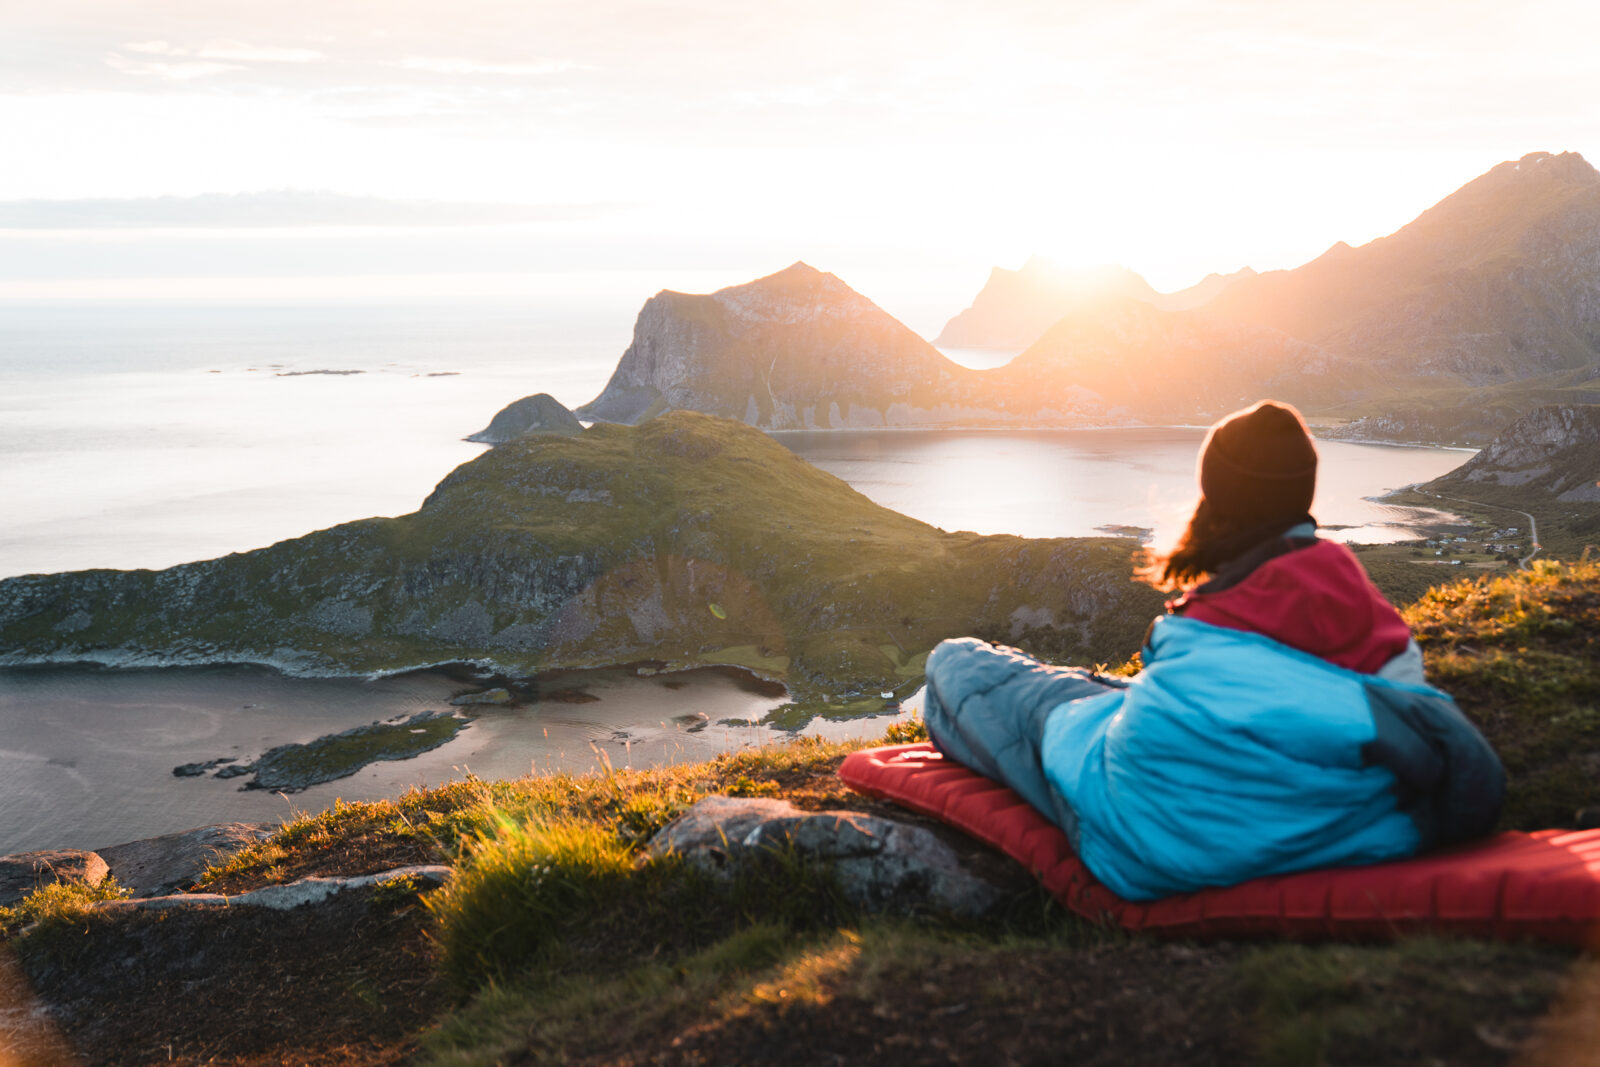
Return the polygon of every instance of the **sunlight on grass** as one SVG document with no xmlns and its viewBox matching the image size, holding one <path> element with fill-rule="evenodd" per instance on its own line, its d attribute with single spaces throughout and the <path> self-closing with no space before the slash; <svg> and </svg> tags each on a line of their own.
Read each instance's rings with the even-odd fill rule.
<svg viewBox="0 0 1600 1067">
<path fill-rule="evenodd" d="M 61 881 L 42 886 L 12 905 L 0 908 L 0 934 L 9 937 L 19 932 L 42 933 L 71 924 L 84 918 L 98 902 L 124 898 L 128 893 L 109 875 L 93 887 L 80 881 Z"/>
<path fill-rule="evenodd" d="M 841 930 L 828 942 L 785 963 L 774 978 L 755 984 L 737 996 L 729 1011 L 724 1013 L 725 1018 L 754 1008 L 775 1006 L 786 1007 L 797 1004 L 818 1007 L 825 1006 L 834 996 L 829 985 L 857 964 L 861 954 L 861 937 L 852 931 Z"/>
<path fill-rule="evenodd" d="M 435 917 L 442 967 L 451 980 L 467 988 L 489 978 L 505 977 L 518 968 L 550 955 L 569 928 L 620 903 L 626 890 L 644 888 L 630 883 L 636 875 L 634 856 L 626 843 L 600 826 L 568 818 L 523 824 L 501 817 L 493 827 L 465 845 L 454 878 L 425 902 Z M 656 888 L 675 873 L 670 862 L 637 870 L 637 880 Z"/>
</svg>

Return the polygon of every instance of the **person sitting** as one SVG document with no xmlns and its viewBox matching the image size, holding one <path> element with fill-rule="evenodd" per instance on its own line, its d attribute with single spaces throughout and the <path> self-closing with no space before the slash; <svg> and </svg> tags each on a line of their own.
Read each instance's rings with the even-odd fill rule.
<svg viewBox="0 0 1600 1067">
<path fill-rule="evenodd" d="M 1140 900 L 1310 868 L 1381 862 L 1483 834 L 1494 828 L 1504 793 L 1504 773 L 1496 753 L 1448 695 L 1425 683 L 1420 652 L 1404 620 L 1379 592 L 1347 546 L 1318 538 L 1311 514 L 1318 454 L 1296 409 L 1263 400 L 1213 425 L 1197 459 L 1200 499 L 1174 549 L 1145 568 L 1144 576 L 1179 594 L 1149 628 L 1139 673 L 1128 680 L 1044 664 L 1017 650 L 965 637 L 940 643 L 927 659 L 924 716 L 932 742 L 948 757 L 1008 785 L 1065 831 L 1079 857 L 1108 888 L 1127 899 Z"/>
</svg>

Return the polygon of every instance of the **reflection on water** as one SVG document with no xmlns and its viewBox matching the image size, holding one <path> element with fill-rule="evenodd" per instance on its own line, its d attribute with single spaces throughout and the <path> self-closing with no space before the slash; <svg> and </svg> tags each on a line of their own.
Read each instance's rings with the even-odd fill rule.
<svg viewBox="0 0 1600 1067">
<path fill-rule="evenodd" d="M 748 725 L 784 701 L 770 687 L 732 671 L 700 670 L 642 677 L 627 668 L 565 673 L 552 679 L 547 688 L 596 698 L 580 703 L 558 697 L 520 705 L 468 707 L 476 720 L 453 741 L 411 760 L 374 763 L 350 777 L 316 786 L 288 798 L 261 791 L 240 792 L 240 780 L 173 777 L 178 764 L 231 756 L 247 760 L 278 744 L 309 741 L 325 734 L 419 710 L 447 708 L 450 697 L 471 687 L 436 671 L 377 680 L 288 678 L 266 669 L 231 667 L 127 671 L 50 668 L 0 671 L 0 854 L 40 848 L 94 848 L 220 821 L 276 822 L 294 811 L 323 809 L 334 801 L 390 798 L 412 785 L 439 784 L 470 772 L 486 778 L 516 777 L 534 770 L 586 771 L 598 767 L 601 751 L 617 768 L 706 759 L 720 752 L 788 737 L 772 728 Z M 818 723 L 805 732 L 836 736 L 878 736 L 889 720 Z"/>
<path fill-rule="evenodd" d="M 1119 428 L 1051 431 L 790 431 L 773 436 L 809 462 L 842 478 L 875 502 L 945 529 L 1034 537 L 1099 536 L 1104 525 L 1155 528 L 1158 543 L 1172 538 L 1187 519 L 1195 499 L 1195 460 L 1206 431 L 1202 428 Z M 1434 520 L 1438 513 L 1381 504 L 1367 498 L 1445 474 L 1471 457 L 1461 450 L 1319 441 L 1318 493 L 1312 511 L 1333 536 L 1375 543 L 1410 539 L 1417 524 Z"/>
</svg>

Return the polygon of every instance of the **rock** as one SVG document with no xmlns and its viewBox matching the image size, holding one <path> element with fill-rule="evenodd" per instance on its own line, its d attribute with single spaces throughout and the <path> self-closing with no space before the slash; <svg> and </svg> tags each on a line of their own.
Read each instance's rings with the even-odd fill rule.
<svg viewBox="0 0 1600 1067">
<path fill-rule="evenodd" d="M 222 765 L 236 762 L 238 757 L 221 757 L 206 761 L 184 764 L 174 767 L 172 772 L 175 777 L 201 777 L 208 771 Z"/>
<path fill-rule="evenodd" d="M 1534 409 L 1507 426 L 1483 449 L 1461 466 L 1422 487 L 1471 498 L 1474 492 L 1486 486 L 1515 488 L 1528 507 L 1549 503 L 1552 496 L 1564 503 L 1600 503 L 1600 487 L 1596 483 L 1596 474 L 1600 469 L 1600 404 L 1555 404 Z"/>
<path fill-rule="evenodd" d="M 322 903 L 348 890 L 381 887 L 401 880 L 420 889 L 440 886 L 451 877 L 451 867 L 440 865 L 418 865 L 393 869 L 371 875 L 324 877 L 312 876 L 287 884 L 266 886 L 237 896 L 205 893 L 168 895 L 102 903 L 99 908 L 108 912 L 245 907 L 258 907 L 278 911 L 285 911 L 305 905 Z"/>
<path fill-rule="evenodd" d="M 988 913 L 1012 892 L 1002 881 L 974 872 L 952 848 L 927 829 L 878 816 L 852 811 L 807 812 L 781 800 L 711 796 L 702 799 L 656 834 L 646 849 L 652 858 L 675 852 L 708 871 L 725 873 L 754 851 L 790 847 L 807 858 L 830 863 L 843 893 L 851 902 L 868 911 L 933 911 L 967 918 Z"/>
<path fill-rule="evenodd" d="M 93 851 L 64 849 L 19 853 L 0 857 L 0 906 L 11 906 L 37 889 L 52 883 L 74 881 L 94 886 L 103 881 L 109 870 L 107 862 Z"/>
<path fill-rule="evenodd" d="M 450 700 L 450 704 L 454 706 L 495 705 L 505 705 L 511 703 L 512 695 L 506 688 L 494 688 L 478 692 L 462 694 Z"/>
<path fill-rule="evenodd" d="M 551 434 L 574 435 L 583 432 L 583 425 L 572 412 L 548 394 L 540 393 L 514 401 L 495 415 L 488 427 L 467 437 L 466 441 L 498 445 L 528 434 Z"/>
<path fill-rule="evenodd" d="M 234 853 L 271 835 L 275 827 L 264 824 L 227 823 L 210 825 L 191 830 L 135 841 L 96 850 L 118 882 L 136 897 L 151 897 L 170 893 L 190 886 L 207 867 L 225 860 Z"/>
</svg>

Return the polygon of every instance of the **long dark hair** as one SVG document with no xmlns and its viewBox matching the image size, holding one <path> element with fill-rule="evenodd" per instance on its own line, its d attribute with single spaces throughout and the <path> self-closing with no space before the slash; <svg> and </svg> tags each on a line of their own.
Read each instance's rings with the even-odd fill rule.
<svg viewBox="0 0 1600 1067">
<path fill-rule="evenodd" d="M 1191 587 L 1260 542 L 1279 535 L 1302 522 L 1315 521 L 1308 515 L 1274 519 L 1263 522 L 1260 518 L 1220 514 L 1202 497 L 1188 523 L 1172 548 L 1164 553 L 1144 552 L 1144 561 L 1135 569 L 1135 576 L 1166 592 Z"/>
</svg>

